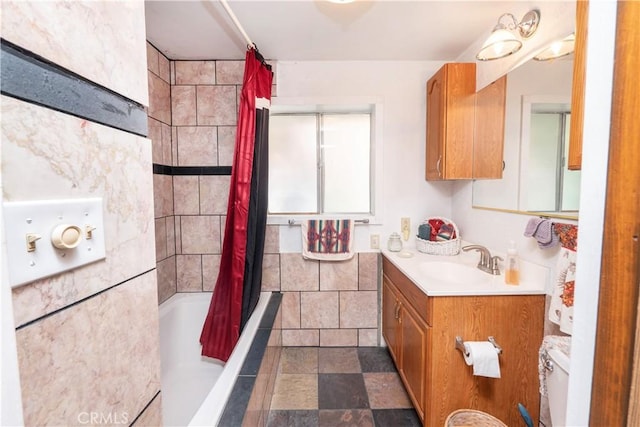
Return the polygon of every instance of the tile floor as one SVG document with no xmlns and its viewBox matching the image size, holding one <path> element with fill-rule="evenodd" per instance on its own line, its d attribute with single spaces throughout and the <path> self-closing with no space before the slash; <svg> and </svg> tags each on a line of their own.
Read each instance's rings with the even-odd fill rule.
<svg viewBox="0 0 640 427">
<path fill-rule="evenodd" d="M 421 426 L 419 419 L 408 397 L 387 349 L 382 347 L 348 347 L 340 348 L 318 347 L 283 347 L 268 418 L 267 427 L 374 427 L 406 427 Z"/>
</svg>

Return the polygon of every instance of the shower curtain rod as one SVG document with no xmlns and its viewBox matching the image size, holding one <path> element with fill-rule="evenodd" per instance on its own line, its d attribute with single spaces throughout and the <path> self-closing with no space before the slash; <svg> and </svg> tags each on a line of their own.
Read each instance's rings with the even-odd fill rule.
<svg viewBox="0 0 640 427">
<path fill-rule="evenodd" d="M 234 23 L 237 28 L 241 33 L 247 42 L 247 46 L 257 50 L 256 46 L 251 40 L 245 31 L 235 15 L 229 6 L 226 0 L 219 0 Z"/>
</svg>

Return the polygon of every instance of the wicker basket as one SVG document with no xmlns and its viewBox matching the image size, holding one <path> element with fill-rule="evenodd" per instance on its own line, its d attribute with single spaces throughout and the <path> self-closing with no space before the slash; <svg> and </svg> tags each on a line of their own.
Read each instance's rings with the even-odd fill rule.
<svg viewBox="0 0 640 427">
<path fill-rule="evenodd" d="M 427 224 L 430 219 L 438 219 L 453 226 L 456 238 L 445 241 L 430 241 L 422 239 L 416 236 L 416 249 L 421 252 L 436 255 L 445 255 L 449 256 L 458 254 L 460 252 L 461 242 L 459 230 L 454 222 L 449 219 L 442 217 L 432 217 L 422 223 Z"/>
<path fill-rule="evenodd" d="M 460 409 L 450 413 L 445 422 L 444 426 L 447 427 L 465 426 L 482 427 L 507 427 L 506 424 L 491 415 L 481 411 L 469 409 Z"/>
</svg>

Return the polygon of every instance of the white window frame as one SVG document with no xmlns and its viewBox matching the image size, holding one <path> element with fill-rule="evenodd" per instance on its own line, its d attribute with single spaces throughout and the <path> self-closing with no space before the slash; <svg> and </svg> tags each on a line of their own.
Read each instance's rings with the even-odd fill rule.
<svg viewBox="0 0 640 427">
<path fill-rule="evenodd" d="M 383 217 L 382 190 L 383 164 L 382 160 L 383 146 L 382 140 L 383 122 L 382 101 L 378 98 L 368 97 L 349 97 L 331 98 L 317 97 L 309 98 L 273 97 L 271 101 L 270 113 L 349 113 L 366 112 L 371 114 L 371 156 L 370 163 L 372 176 L 370 182 L 370 203 L 372 212 L 368 214 L 345 214 L 343 218 L 349 218 L 360 221 L 364 220 L 367 225 L 380 224 Z M 320 214 L 312 215 L 290 214 L 268 214 L 267 225 L 286 225 L 297 224 L 310 218 L 333 218 L 336 214 Z"/>
</svg>

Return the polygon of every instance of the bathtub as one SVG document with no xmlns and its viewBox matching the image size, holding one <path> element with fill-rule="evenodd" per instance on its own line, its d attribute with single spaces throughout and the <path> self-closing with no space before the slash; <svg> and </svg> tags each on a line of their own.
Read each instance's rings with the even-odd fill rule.
<svg viewBox="0 0 640 427">
<path fill-rule="evenodd" d="M 214 359 L 201 356 L 200 334 L 211 301 L 211 293 L 177 293 L 159 306 L 160 325 L 161 389 L 162 390 L 163 422 L 165 426 L 188 426 L 217 425 L 257 330 L 270 298 L 271 292 L 262 292 L 255 310 L 245 327 L 238 342 L 227 363 Z"/>
</svg>

